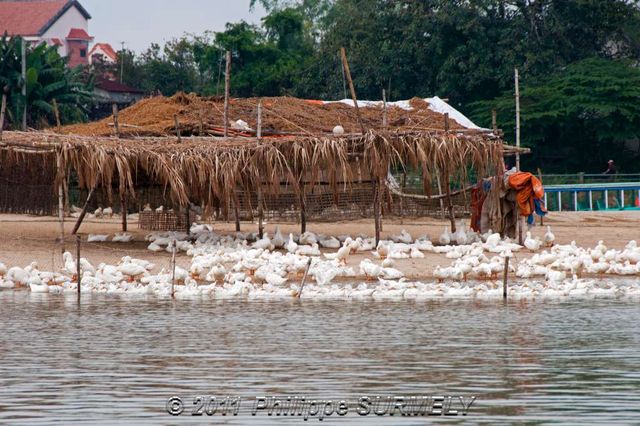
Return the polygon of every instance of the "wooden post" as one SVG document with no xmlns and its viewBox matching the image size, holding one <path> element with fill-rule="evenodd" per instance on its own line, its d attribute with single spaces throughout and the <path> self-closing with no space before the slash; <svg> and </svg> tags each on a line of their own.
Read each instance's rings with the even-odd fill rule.
<svg viewBox="0 0 640 426">
<path fill-rule="evenodd" d="M 301 229 L 301 233 L 305 233 L 306 231 L 306 205 L 305 194 L 304 183 L 303 183 L 300 189 L 299 201 L 300 205 L 300 213 Z"/>
<path fill-rule="evenodd" d="M 443 199 L 441 196 L 443 195 L 442 188 L 441 180 L 439 171 L 436 171 L 436 181 L 438 189 L 439 201 L 441 212 L 442 219 L 446 218 L 446 213 Z"/>
<path fill-rule="evenodd" d="M 519 79 L 519 75 L 517 67 L 515 70 L 515 91 L 516 113 L 516 144 L 517 148 L 520 148 L 520 102 Z M 520 155 L 519 150 L 516 153 L 516 170 L 520 172 Z"/>
<path fill-rule="evenodd" d="M 81 273 L 81 239 L 79 235 L 76 235 L 76 255 L 77 277 L 77 295 L 79 301 L 81 294 L 81 278 L 82 274 Z"/>
<path fill-rule="evenodd" d="M 452 233 L 456 232 L 455 216 L 454 211 L 451 195 L 450 178 L 449 173 L 447 170 L 444 175 L 447 204 L 449 218 L 451 223 L 451 231 Z M 444 127 L 446 134 L 447 140 L 450 127 L 449 117 L 449 113 L 444 113 Z"/>
<path fill-rule="evenodd" d="M 509 267 L 509 257 L 505 257 L 505 263 L 503 277 L 503 299 L 506 300 L 507 298 L 508 275 Z"/>
<path fill-rule="evenodd" d="M 448 215 L 450 220 L 451 228 L 452 233 L 456 232 L 455 216 L 454 211 L 451 194 L 450 181 L 448 172 L 446 172 L 444 178 L 445 176 L 445 186 L 447 203 Z"/>
<path fill-rule="evenodd" d="M 172 240 L 172 251 L 171 264 L 172 270 L 171 291 L 171 297 L 174 298 L 175 296 L 175 283 L 176 261 L 176 248 L 177 244 L 176 240 Z"/>
<path fill-rule="evenodd" d="M 122 228 L 122 232 L 127 232 L 127 226 L 128 228 L 127 219 L 127 204 L 126 197 L 123 192 L 120 194 L 121 210 Z"/>
<path fill-rule="evenodd" d="M 373 200 L 374 216 L 375 238 L 376 247 L 380 241 L 380 235 L 381 231 L 380 226 L 380 198 L 379 183 L 377 178 L 372 179 L 373 192 L 374 196 Z"/>
<path fill-rule="evenodd" d="M 357 117 L 361 130 L 362 134 L 366 134 L 365 128 L 362 121 L 358 104 L 355 90 L 348 62 L 346 55 L 346 51 L 343 46 L 340 50 L 342 61 L 343 67 L 345 71 L 351 94 L 356 112 Z"/>
<path fill-rule="evenodd" d="M 262 239 L 264 234 L 263 219 L 263 209 L 262 190 L 259 186 L 257 195 L 258 199 L 258 234 L 260 239 Z"/>
<path fill-rule="evenodd" d="M 26 50 L 27 46 L 24 37 L 21 40 L 21 63 L 22 67 L 21 72 L 23 85 L 22 86 L 22 90 L 21 92 L 23 97 L 24 103 L 22 119 L 22 130 L 25 131 L 27 130 L 27 95 L 26 72 Z"/>
<path fill-rule="evenodd" d="M 0 140 L 2 140 L 2 134 L 4 126 L 6 107 L 7 97 L 6 88 L 6 86 L 4 91 L 3 89 L 2 100 L 0 110 Z"/>
<path fill-rule="evenodd" d="M 58 214 L 60 229 L 60 236 L 61 252 L 64 253 L 65 251 L 64 223 L 64 186 L 61 181 L 58 186 Z M 58 152 L 57 157 L 57 167 L 59 176 L 63 176 L 62 169 L 62 154 Z"/>
<path fill-rule="evenodd" d="M 257 113 L 257 141 L 261 143 L 262 133 L 262 101 L 261 98 L 258 102 Z"/>
<path fill-rule="evenodd" d="M 120 138 L 119 120 L 118 115 L 119 112 L 117 103 L 113 103 L 112 106 L 113 117 L 113 121 L 115 133 L 117 138 Z"/>
<path fill-rule="evenodd" d="M 181 136 L 179 119 L 177 114 L 174 114 L 174 120 L 176 132 L 178 143 L 181 143 Z"/>
<path fill-rule="evenodd" d="M 79 228 L 82 223 L 87 212 L 88 206 L 94 196 L 97 185 L 97 181 L 95 186 L 91 188 L 91 189 L 88 195 L 82 210 L 80 214 L 72 231 L 72 235 L 76 235 Z"/>
<path fill-rule="evenodd" d="M 312 262 L 312 258 L 310 257 L 308 260 L 304 275 L 302 280 L 300 289 L 297 295 L 298 300 L 301 296 L 306 280 Z"/>
<path fill-rule="evenodd" d="M 226 60 L 225 83 L 225 89 L 224 112 L 224 138 L 228 137 L 229 119 L 229 108 L 230 86 L 231 59 L 231 52 L 227 50 L 226 55 Z"/>
<path fill-rule="evenodd" d="M 497 126 L 497 113 L 496 109 L 492 109 L 492 128 L 493 134 L 497 136 L 498 129 Z"/>
<path fill-rule="evenodd" d="M 400 223 L 403 224 L 404 212 L 404 197 L 399 197 L 400 199 L 400 215 L 401 219 Z M 405 192 L 406 184 L 406 171 L 403 171 L 402 179 L 401 184 L 401 191 L 404 195 Z"/>
<path fill-rule="evenodd" d="M 235 226 L 236 232 L 240 232 L 241 229 L 240 224 L 239 202 L 239 199 L 236 192 L 234 191 L 233 205 L 234 205 Z"/>
<path fill-rule="evenodd" d="M 383 119 L 382 123 L 383 129 L 387 129 L 387 107 L 386 92 L 384 88 L 383 88 L 382 92 L 383 102 Z"/>
<path fill-rule="evenodd" d="M 54 111 L 54 116 L 55 116 L 57 132 L 60 132 L 61 124 L 59 110 L 57 102 L 55 98 L 52 100 L 52 104 Z"/>
</svg>

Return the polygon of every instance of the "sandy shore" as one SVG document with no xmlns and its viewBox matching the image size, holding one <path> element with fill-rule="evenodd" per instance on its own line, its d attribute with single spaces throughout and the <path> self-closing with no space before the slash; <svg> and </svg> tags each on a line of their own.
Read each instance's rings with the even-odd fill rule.
<svg viewBox="0 0 640 426">
<path fill-rule="evenodd" d="M 62 266 L 60 245 L 56 240 L 59 234 L 59 225 L 56 218 L 19 215 L 0 215 L 0 261 L 10 266 L 25 266 L 35 260 L 41 270 L 57 270 Z M 612 248 L 621 249 L 631 239 L 640 239 L 640 212 L 598 212 L 572 212 L 552 213 L 545 220 L 545 225 L 551 225 L 558 243 L 567 244 L 574 240 L 579 246 L 592 247 L 601 239 Z M 171 256 L 167 253 L 154 253 L 146 249 L 147 244 L 143 239 L 148 232 L 139 230 L 137 222 L 129 223 L 129 230 L 135 235 L 136 241 L 128 244 L 110 243 L 86 243 L 86 235 L 90 233 L 111 234 L 120 231 L 119 217 L 110 219 L 95 219 L 85 221 L 80 230 L 82 238 L 82 255 L 95 265 L 102 262 L 114 264 L 125 255 L 152 261 L 160 268 L 169 268 Z M 427 234 L 434 240 L 438 238 L 447 222 L 442 220 L 430 218 L 407 218 L 402 220 L 395 218 L 384 221 L 382 238 L 397 234 L 404 228 L 415 237 Z M 448 266 L 452 261 L 439 254 L 425 253 L 425 259 L 399 259 L 395 266 L 412 279 L 428 279 L 437 265 Z M 345 222 L 323 223 L 310 223 L 307 230 L 330 235 L 357 234 L 373 235 L 373 224 L 371 219 Z M 299 232 L 299 225 L 292 223 L 277 223 L 271 222 L 266 224 L 266 231 L 272 233 L 278 224 L 283 233 Z M 69 218 L 65 224 L 66 248 L 75 253 L 75 239 L 69 236 L 75 219 Z M 217 222 L 212 225 L 217 232 L 226 233 L 234 230 L 234 223 Z M 351 256 L 347 264 L 357 271 L 359 262 L 371 254 L 363 253 Z M 178 258 L 178 265 L 188 268 L 191 258 L 182 253 Z M 246 222 L 242 224 L 242 231 L 257 230 L 256 224 Z M 533 230 L 533 234 L 542 237 L 546 229 L 537 225 Z M 521 252 L 516 254 L 518 259 L 529 257 L 530 253 Z"/>
</svg>

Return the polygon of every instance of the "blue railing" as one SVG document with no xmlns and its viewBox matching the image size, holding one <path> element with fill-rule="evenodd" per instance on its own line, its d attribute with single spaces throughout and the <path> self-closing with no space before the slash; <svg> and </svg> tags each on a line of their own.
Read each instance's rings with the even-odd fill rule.
<svg viewBox="0 0 640 426">
<path fill-rule="evenodd" d="M 546 206 L 549 211 L 583 211 L 606 210 L 640 209 L 640 179 L 635 182 L 627 182 L 611 181 L 600 183 L 552 185 L 545 185 L 545 202 Z"/>
</svg>

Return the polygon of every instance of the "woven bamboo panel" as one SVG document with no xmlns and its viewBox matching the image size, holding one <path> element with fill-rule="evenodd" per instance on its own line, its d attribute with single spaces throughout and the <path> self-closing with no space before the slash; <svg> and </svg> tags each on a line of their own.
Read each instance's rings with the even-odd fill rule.
<svg viewBox="0 0 640 426">
<path fill-rule="evenodd" d="M 157 212 L 155 211 L 142 211 L 139 216 L 139 228 L 143 230 L 154 231 L 186 231 L 188 226 L 192 223 L 196 221 L 196 214 L 190 211 L 189 223 L 186 223 L 186 213 L 177 213 L 170 211 Z"/>
</svg>

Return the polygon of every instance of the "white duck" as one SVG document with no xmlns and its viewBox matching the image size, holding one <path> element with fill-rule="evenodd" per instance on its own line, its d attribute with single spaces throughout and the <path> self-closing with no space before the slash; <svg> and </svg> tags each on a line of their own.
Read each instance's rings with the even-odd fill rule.
<svg viewBox="0 0 640 426">
<path fill-rule="evenodd" d="M 439 239 L 439 243 L 442 245 L 449 245 L 451 241 L 451 237 L 449 231 L 449 227 L 447 226 L 445 226 L 444 232 L 440 235 Z"/>
<path fill-rule="evenodd" d="M 403 228 L 401 232 L 399 235 L 391 236 L 391 240 L 396 243 L 401 243 L 410 244 L 414 241 L 413 240 L 412 236 L 404 229 Z"/>
<path fill-rule="evenodd" d="M 110 207 L 106 207 L 108 208 L 104 208 L 102 212 L 104 216 L 107 216 L 112 217 L 113 215 L 113 209 Z"/>
<path fill-rule="evenodd" d="M 547 231 L 544 236 L 543 239 L 544 243 L 546 247 L 551 247 L 554 245 L 555 241 L 555 236 L 552 232 L 551 230 L 551 226 L 547 226 Z"/>
<path fill-rule="evenodd" d="M 134 238 L 132 234 L 125 232 L 123 233 L 115 233 L 114 237 L 112 239 L 113 242 L 126 243 L 133 241 Z"/>
<path fill-rule="evenodd" d="M 526 231 L 526 237 L 524 241 L 524 246 L 529 250 L 532 252 L 538 251 L 542 245 L 542 241 L 541 241 L 537 238 L 532 238 L 532 235 L 530 231 Z"/>
<path fill-rule="evenodd" d="M 274 236 L 271 240 L 271 242 L 273 245 L 275 249 L 281 249 L 285 246 L 285 242 L 286 242 L 284 237 L 280 230 L 279 226 L 277 226 L 276 229 Z"/>
<path fill-rule="evenodd" d="M 351 252 L 351 249 L 349 245 L 345 242 L 345 244 L 334 253 L 326 253 L 325 252 L 324 257 L 331 260 L 336 260 L 345 265 L 346 265 L 348 257 Z"/>
<path fill-rule="evenodd" d="M 32 293 L 48 293 L 49 291 L 49 287 L 47 284 L 43 283 L 39 276 L 37 275 L 33 275 L 35 276 L 30 277 L 28 281 L 28 284 Z"/>
<path fill-rule="evenodd" d="M 292 233 L 290 233 L 289 236 L 289 240 L 285 247 L 288 252 L 290 253 L 294 253 L 296 252 L 298 248 L 298 244 L 294 241 L 294 238 Z"/>
<path fill-rule="evenodd" d="M 109 235 L 91 234 L 89 234 L 87 238 L 87 242 L 93 243 L 100 242 L 106 242 L 108 239 Z"/>
<path fill-rule="evenodd" d="M 382 274 L 382 267 L 372 262 L 368 259 L 364 259 L 364 260 L 360 262 L 359 269 L 360 267 L 360 273 L 365 276 L 367 280 L 373 280 Z"/>
</svg>

